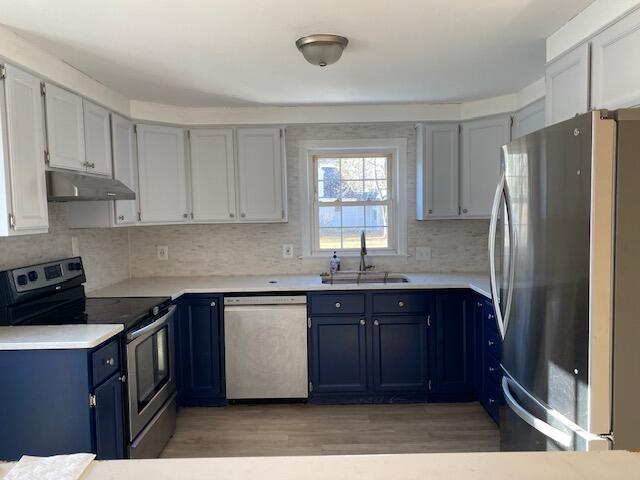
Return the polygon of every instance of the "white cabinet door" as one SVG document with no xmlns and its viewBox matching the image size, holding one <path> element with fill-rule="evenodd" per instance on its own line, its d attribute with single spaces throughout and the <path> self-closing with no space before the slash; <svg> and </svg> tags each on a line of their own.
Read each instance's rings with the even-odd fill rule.
<svg viewBox="0 0 640 480">
<path fill-rule="evenodd" d="M 114 178 L 120 181 L 132 190 L 138 195 L 137 180 L 137 173 L 135 151 L 135 137 L 133 124 L 128 120 L 116 114 L 111 113 L 111 117 Z M 137 204 L 136 200 L 117 200 L 115 203 L 115 221 L 117 225 L 133 224 L 137 222 Z"/>
<path fill-rule="evenodd" d="M 599 34 L 592 41 L 592 107 L 598 109 L 613 109 L 640 105 L 640 10 L 636 10 Z"/>
<path fill-rule="evenodd" d="M 510 117 L 505 115 L 465 122 L 462 126 L 462 147 L 461 180 L 462 196 L 461 200 L 462 216 L 470 218 L 486 218 L 490 216 L 491 205 L 499 177 L 501 156 L 501 147 L 510 142 Z"/>
<path fill-rule="evenodd" d="M 83 171 L 85 167 L 85 154 L 83 108 L 82 98 L 72 93 L 50 84 L 46 84 L 45 105 L 48 150 L 49 156 L 49 166 L 54 167 Z"/>
<path fill-rule="evenodd" d="M 14 219 L 8 226 L 0 228 L 1 234 L 40 232 L 48 230 L 48 216 L 46 184 L 45 180 L 43 114 L 39 79 L 10 65 L 6 65 L 5 89 L 8 165 L 3 170 L 6 174 L 4 187 L 9 190 L 8 195 L 2 195 L 2 202 L 7 202 L 5 211 Z"/>
<path fill-rule="evenodd" d="M 545 99 L 541 99 L 516 112 L 513 119 L 512 132 L 512 140 L 521 137 L 545 127 Z"/>
<path fill-rule="evenodd" d="M 545 78 L 546 90 L 546 124 L 550 125 L 573 117 L 577 114 L 581 114 L 589 111 L 589 67 L 590 53 L 588 44 L 584 44 L 567 53 L 558 59 L 547 65 Z"/>
<path fill-rule="evenodd" d="M 282 130 L 278 128 L 239 128 L 237 132 L 238 146 L 238 177 L 240 221 L 259 222 L 277 222 L 286 220 L 286 194 L 285 167 Z"/>
<path fill-rule="evenodd" d="M 141 216 L 141 221 L 145 223 L 166 223 L 185 222 L 188 218 L 186 187 L 184 130 L 180 128 L 138 124 L 137 129 L 138 163 L 139 175 L 139 200 Z"/>
<path fill-rule="evenodd" d="M 84 123 L 86 172 L 109 176 L 112 176 L 111 137 L 109 111 L 84 99 L 83 102 L 83 113 Z"/>
<path fill-rule="evenodd" d="M 418 155 L 417 164 L 417 220 L 425 220 L 431 218 L 447 218 L 458 217 L 460 204 L 459 191 L 459 124 L 444 124 L 421 124 L 417 126 L 417 151 Z"/>
<path fill-rule="evenodd" d="M 223 222 L 236 221 L 236 210 L 235 167 L 233 129 L 195 129 L 190 131 L 191 175 L 192 209 L 192 219 L 197 222 Z"/>
</svg>

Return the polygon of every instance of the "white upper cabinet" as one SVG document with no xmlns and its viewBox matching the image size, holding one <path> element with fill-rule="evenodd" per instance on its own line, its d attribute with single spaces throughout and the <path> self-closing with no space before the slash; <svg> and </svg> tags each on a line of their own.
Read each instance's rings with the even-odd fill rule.
<svg viewBox="0 0 640 480">
<path fill-rule="evenodd" d="M 424 220 L 432 218 L 451 218 L 458 217 L 460 204 L 459 193 L 459 124 L 417 124 L 417 220 Z"/>
<path fill-rule="evenodd" d="M 255 222 L 277 222 L 286 221 L 286 183 L 283 141 L 283 130 L 276 128 L 239 128 L 237 132 L 238 150 L 238 174 L 239 206 L 240 221 Z"/>
<path fill-rule="evenodd" d="M 589 111 L 589 44 L 584 44 L 567 53 L 551 63 L 547 65 L 545 78 L 546 90 L 546 124 L 550 125 L 573 117 L 577 114 L 581 114 Z"/>
<path fill-rule="evenodd" d="M 189 131 L 191 162 L 192 220 L 196 222 L 236 222 L 236 188 L 235 163 L 233 129 L 195 129 Z"/>
<path fill-rule="evenodd" d="M 50 84 L 45 84 L 45 97 L 47 137 L 47 147 L 49 155 L 49 165 L 53 167 L 76 170 L 85 170 L 85 146 L 83 112 L 83 101 L 81 97 L 72 93 Z"/>
<path fill-rule="evenodd" d="M 461 199 L 462 216 L 470 218 L 489 218 L 492 201 L 499 177 L 501 156 L 501 147 L 510 142 L 510 116 L 503 115 L 466 122 L 462 124 Z"/>
<path fill-rule="evenodd" d="M 3 213 L 3 218 L 0 222 L 0 235 L 9 235 L 21 233 L 39 233 L 46 232 L 48 228 L 48 217 L 44 157 L 44 121 L 39 79 L 10 65 L 6 65 L 6 74 L 4 82 L 4 102 L 0 118 L 0 172 L 4 172 L 4 182 L 0 184 L 0 209 Z"/>
<path fill-rule="evenodd" d="M 185 162 L 185 153 L 184 130 L 180 128 L 138 124 L 137 129 L 138 163 L 139 173 L 139 201 L 142 223 L 167 223 L 186 222 L 189 216 L 187 205 Z"/>
<path fill-rule="evenodd" d="M 526 106 L 515 113 L 513 118 L 512 133 L 512 140 L 521 137 L 545 127 L 545 99 L 541 99 Z"/>
<path fill-rule="evenodd" d="M 134 126 L 130 121 L 116 114 L 111 113 L 111 117 L 114 178 L 120 181 L 137 194 L 137 176 Z M 119 225 L 135 224 L 137 221 L 137 200 L 117 200 L 115 203 L 115 222 Z"/>
<path fill-rule="evenodd" d="M 109 176 L 112 176 L 111 136 L 109 111 L 86 100 L 83 100 L 83 110 L 86 160 L 85 164 L 86 172 Z"/>
<path fill-rule="evenodd" d="M 592 41 L 592 107 L 598 109 L 613 109 L 640 105 L 640 10 L 636 10 L 599 34 Z"/>
</svg>

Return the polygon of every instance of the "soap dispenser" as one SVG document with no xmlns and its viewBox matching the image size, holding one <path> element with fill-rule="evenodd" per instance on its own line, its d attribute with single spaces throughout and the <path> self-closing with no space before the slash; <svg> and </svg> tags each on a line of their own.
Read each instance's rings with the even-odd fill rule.
<svg viewBox="0 0 640 480">
<path fill-rule="evenodd" d="M 334 251 L 329 263 L 330 271 L 331 274 L 334 274 L 340 270 L 340 259 L 337 255 L 337 251 Z"/>
</svg>

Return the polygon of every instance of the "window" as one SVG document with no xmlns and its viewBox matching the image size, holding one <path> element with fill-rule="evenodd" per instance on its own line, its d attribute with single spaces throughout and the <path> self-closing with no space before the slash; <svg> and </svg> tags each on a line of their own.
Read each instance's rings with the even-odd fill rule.
<svg viewBox="0 0 640 480">
<path fill-rule="evenodd" d="M 313 157 L 315 176 L 315 215 L 317 251 L 360 249 L 361 233 L 365 233 L 368 249 L 388 249 L 394 246 L 390 243 L 390 215 L 392 211 L 390 189 L 391 155 L 352 154 L 348 155 L 317 155 Z"/>
</svg>

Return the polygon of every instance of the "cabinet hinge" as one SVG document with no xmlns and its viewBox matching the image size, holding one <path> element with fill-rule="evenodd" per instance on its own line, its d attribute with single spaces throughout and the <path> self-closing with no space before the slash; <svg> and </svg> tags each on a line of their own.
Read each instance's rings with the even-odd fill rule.
<svg viewBox="0 0 640 480">
<path fill-rule="evenodd" d="M 312 323 L 312 321 L 310 317 L 309 316 L 307 320 L 307 325 L 310 330 Z"/>
<path fill-rule="evenodd" d="M 4 79 L 6 76 L 6 69 L 5 65 L 0 65 L 0 79 Z"/>
<path fill-rule="evenodd" d="M 45 96 L 46 94 L 46 86 L 44 82 L 41 82 L 40 86 L 41 96 Z"/>
<path fill-rule="evenodd" d="M 311 382 L 309 382 L 309 392 L 313 392 L 313 383 Z"/>
<path fill-rule="evenodd" d="M 431 319 L 430 315 L 427 315 L 426 320 L 428 328 L 429 327 L 431 327 Z"/>
<path fill-rule="evenodd" d="M 428 383 L 428 390 L 431 391 L 432 389 L 432 383 L 430 379 L 429 379 L 427 383 Z"/>
<path fill-rule="evenodd" d="M 9 213 L 8 216 L 9 225 L 11 229 L 15 229 L 15 217 L 13 213 Z"/>
<path fill-rule="evenodd" d="M 50 162 L 50 155 L 47 149 L 46 151 L 45 149 L 44 154 L 44 160 L 46 164 L 49 164 Z"/>
<path fill-rule="evenodd" d="M 90 394 L 89 397 L 89 405 L 91 408 L 96 407 L 97 403 L 96 397 L 94 394 Z"/>
</svg>

